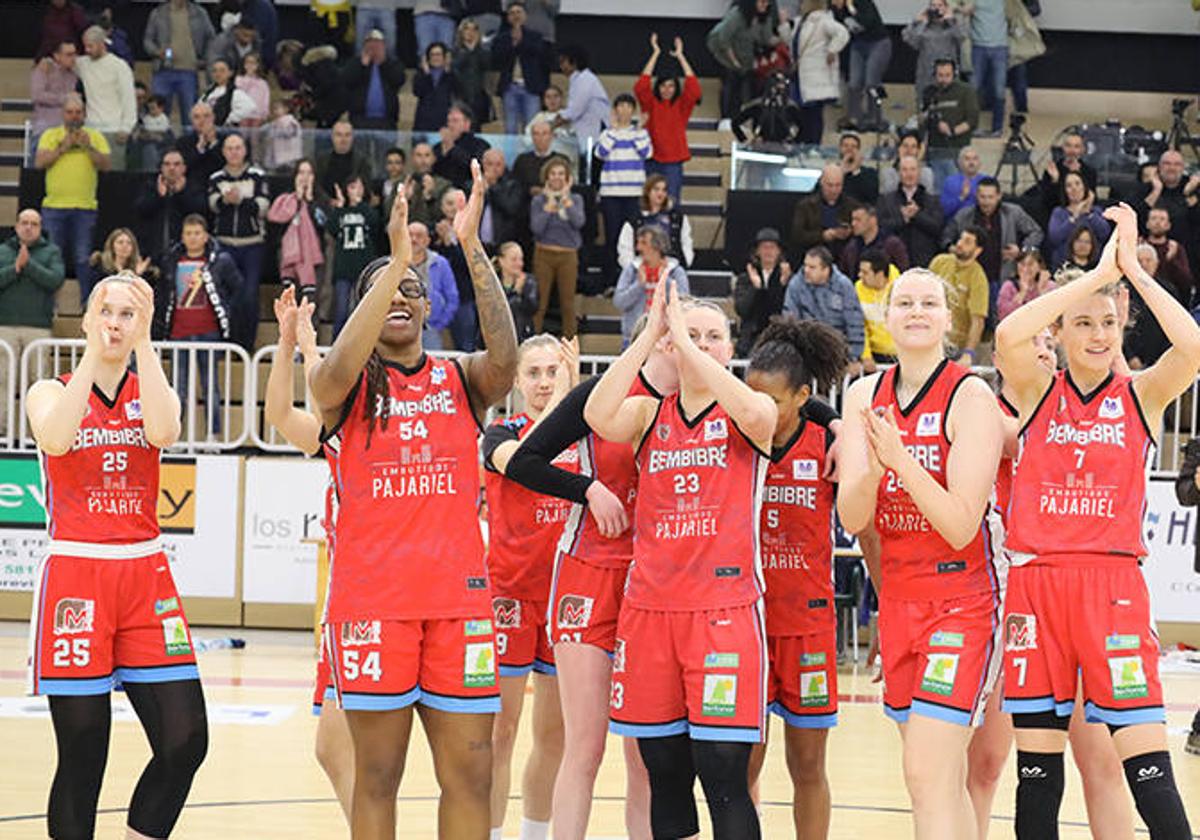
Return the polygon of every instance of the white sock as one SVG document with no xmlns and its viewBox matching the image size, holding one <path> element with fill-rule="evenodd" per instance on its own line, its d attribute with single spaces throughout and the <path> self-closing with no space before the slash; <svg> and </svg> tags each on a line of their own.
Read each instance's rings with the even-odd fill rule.
<svg viewBox="0 0 1200 840">
<path fill-rule="evenodd" d="M 549 836 L 549 831 L 550 823 L 531 820 L 523 817 L 521 820 L 519 836 L 520 840 L 546 840 Z"/>
<path fill-rule="evenodd" d="M 502 840 L 502 834 L 503 830 L 502 827 L 498 827 L 494 828 L 491 828 L 489 834 L 489 840 Z"/>
</svg>

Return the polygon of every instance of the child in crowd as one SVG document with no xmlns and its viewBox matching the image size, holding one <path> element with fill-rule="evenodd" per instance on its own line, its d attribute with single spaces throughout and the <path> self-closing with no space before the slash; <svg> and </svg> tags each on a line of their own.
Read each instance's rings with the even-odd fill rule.
<svg viewBox="0 0 1200 840">
<path fill-rule="evenodd" d="M 361 176 L 352 174 L 343 187 L 335 184 L 335 195 L 331 202 L 329 230 L 334 239 L 333 276 L 334 286 L 334 332 L 335 338 L 349 314 L 348 302 L 352 286 L 364 268 L 377 256 L 380 237 L 380 219 L 378 209 L 370 204 L 367 186 Z"/>
<path fill-rule="evenodd" d="M 272 118 L 266 127 L 267 139 L 265 155 L 265 165 L 268 171 L 277 171 L 289 168 L 303 156 L 303 144 L 302 127 L 299 121 L 291 114 L 289 100 L 280 99 L 275 101 L 272 107 Z"/>
</svg>

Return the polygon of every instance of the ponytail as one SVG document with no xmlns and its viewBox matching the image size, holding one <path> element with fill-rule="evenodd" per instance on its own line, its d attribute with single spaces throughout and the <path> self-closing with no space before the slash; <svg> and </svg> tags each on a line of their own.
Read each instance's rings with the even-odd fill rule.
<svg viewBox="0 0 1200 840">
<path fill-rule="evenodd" d="M 760 334 L 753 348 L 749 362 L 749 369 L 769 373 L 784 373 L 788 378 L 789 385 L 794 391 L 815 380 L 820 389 L 826 389 L 839 380 L 849 361 L 847 344 L 842 334 L 827 324 L 811 319 L 799 320 L 792 316 L 775 316 Z"/>
</svg>

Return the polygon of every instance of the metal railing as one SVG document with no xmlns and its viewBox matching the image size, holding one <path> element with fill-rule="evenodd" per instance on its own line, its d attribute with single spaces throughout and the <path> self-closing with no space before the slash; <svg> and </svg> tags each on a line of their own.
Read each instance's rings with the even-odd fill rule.
<svg viewBox="0 0 1200 840">
<path fill-rule="evenodd" d="M 0 339 L 0 353 L 3 357 L 0 361 L 4 371 L 4 393 L 0 394 L 3 410 L 3 416 L 0 420 L 0 427 L 3 431 L 0 435 L 0 443 L 5 448 L 10 450 L 13 446 L 15 425 L 18 421 L 16 416 L 17 370 L 16 357 L 13 347 L 6 341 Z"/>
</svg>

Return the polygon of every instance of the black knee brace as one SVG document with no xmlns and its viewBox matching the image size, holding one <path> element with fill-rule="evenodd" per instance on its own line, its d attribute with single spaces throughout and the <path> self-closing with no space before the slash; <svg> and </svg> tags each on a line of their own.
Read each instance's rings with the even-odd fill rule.
<svg viewBox="0 0 1200 840">
<path fill-rule="evenodd" d="M 1064 753 L 1034 753 L 1017 750 L 1018 784 L 1016 798 L 1015 834 L 1018 840 L 1058 840 L 1058 816 L 1064 789 Z"/>
<path fill-rule="evenodd" d="M 757 812 L 749 794 L 747 773 L 751 747 L 750 743 L 701 741 L 693 741 L 692 746 L 693 762 L 699 774 L 708 804 L 715 840 L 756 840 L 761 836 Z"/>
<path fill-rule="evenodd" d="M 1149 829 L 1152 840 L 1188 840 L 1192 836 L 1183 804 L 1174 779 L 1170 754 L 1165 751 L 1157 751 L 1128 758 L 1123 762 L 1126 778 L 1133 795 L 1137 809 Z"/>
<path fill-rule="evenodd" d="M 640 753 L 647 769 L 651 791 L 651 826 L 654 840 L 674 840 L 699 834 L 699 824 L 693 791 L 695 777 L 690 738 L 685 734 L 661 738 L 638 738 L 638 744 Z"/>
<path fill-rule="evenodd" d="M 1054 710 L 1033 713 L 1016 713 L 1012 715 L 1013 724 L 1015 729 L 1042 729 L 1064 731 L 1069 731 L 1070 716 L 1063 717 L 1058 715 Z"/>
</svg>

